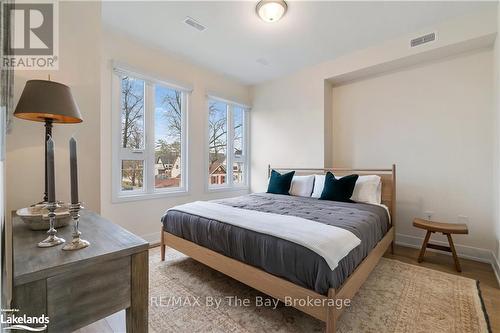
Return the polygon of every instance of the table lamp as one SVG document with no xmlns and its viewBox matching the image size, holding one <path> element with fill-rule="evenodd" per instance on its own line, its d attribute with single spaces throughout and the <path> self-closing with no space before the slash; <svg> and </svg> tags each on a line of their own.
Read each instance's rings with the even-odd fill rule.
<svg viewBox="0 0 500 333">
<path fill-rule="evenodd" d="M 45 122 L 45 139 L 44 143 L 45 151 L 45 189 L 43 198 L 43 202 L 48 202 L 47 181 L 47 152 L 46 143 L 48 138 L 52 136 L 52 129 L 53 123 L 81 123 L 83 120 L 78 107 L 69 87 L 60 83 L 48 80 L 28 80 L 23 91 L 14 113 L 17 118 L 41 122 Z"/>
</svg>

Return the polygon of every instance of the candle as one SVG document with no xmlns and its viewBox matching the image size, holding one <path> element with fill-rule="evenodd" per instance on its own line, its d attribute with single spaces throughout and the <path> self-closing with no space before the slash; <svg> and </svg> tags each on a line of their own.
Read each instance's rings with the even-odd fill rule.
<svg viewBox="0 0 500 333">
<path fill-rule="evenodd" d="M 48 202 L 55 202 L 55 176 L 54 153 L 54 142 L 50 136 L 46 143 L 47 153 L 47 184 L 48 198 Z"/>
<path fill-rule="evenodd" d="M 78 182 L 77 163 L 76 140 L 72 137 L 70 140 L 69 144 L 70 152 L 70 172 L 71 194 L 71 203 L 76 205 L 79 201 L 78 194 Z"/>
</svg>

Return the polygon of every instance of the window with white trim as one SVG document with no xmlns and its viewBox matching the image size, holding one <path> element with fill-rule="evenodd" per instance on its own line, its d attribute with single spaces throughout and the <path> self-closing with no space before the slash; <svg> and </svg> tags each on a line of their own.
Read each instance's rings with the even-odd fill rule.
<svg viewBox="0 0 500 333">
<path fill-rule="evenodd" d="M 113 172 L 115 199 L 125 198 L 129 199 L 163 195 L 174 193 L 186 192 L 187 188 L 186 147 L 186 124 L 187 90 L 136 73 L 115 69 L 113 98 L 116 104 L 114 108 L 115 136 L 114 144 L 115 148 Z"/>
<path fill-rule="evenodd" d="M 248 108 L 235 103 L 230 102 L 220 99 L 210 97 L 208 102 L 208 189 L 248 187 L 248 169 L 249 164 L 248 147 Z"/>
</svg>

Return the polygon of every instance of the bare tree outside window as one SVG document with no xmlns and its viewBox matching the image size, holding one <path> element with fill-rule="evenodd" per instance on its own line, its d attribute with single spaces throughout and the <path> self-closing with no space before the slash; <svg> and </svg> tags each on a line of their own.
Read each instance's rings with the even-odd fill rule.
<svg viewBox="0 0 500 333">
<path fill-rule="evenodd" d="M 164 108 L 163 115 L 167 120 L 168 124 L 169 134 L 174 140 L 180 141 L 181 137 L 182 123 L 182 93 L 179 91 L 173 90 L 173 94 L 166 93 L 162 94 L 161 99 L 160 105 Z"/>
<path fill-rule="evenodd" d="M 227 122 L 227 104 L 216 101 L 210 101 L 209 104 L 208 130 L 209 148 L 209 182 L 211 185 L 218 184 L 222 184 L 226 183 L 227 175 L 227 135 L 228 126 Z"/>
<path fill-rule="evenodd" d="M 125 76 L 122 77 L 121 92 L 122 100 L 121 98 L 122 126 L 122 148 L 139 149 L 143 149 L 144 139 L 144 81 Z"/>
<path fill-rule="evenodd" d="M 187 176 L 186 169 L 185 140 L 186 136 L 185 129 L 187 98 L 184 88 L 175 88 L 165 83 L 160 83 L 157 79 L 138 74 L 129 73 L 124 69 L 118 69 L 113 79 L 113 86 L 120 93 L 118 102 L 119 108 L 116 112 L 120 117 L 119 123 L 115 125 L 120 127 L 116 147 L 119 168 L 113 169 L 113 179 L 116 179 L 116 198 L 135 197 L 161 194 L 166 196 L 173 192 L 187 192 Z"/>
<path fill-rule="evenodd" d="M 227 153 L 231 153 L 234 156 L 241 156 L 243 147 L 243 109 L 237 109 L 242 111 L 240 112 L 234 108 L 229 108 L 228 104 L 219 101 L 209 100 L 208 132 L 209 160 L 209 176 L 208 180 L 210 185 L 219 185 L 227 183 L 228 169 Z M 233 183 L 240 183 L 242 178 L 242 170 L 241 163 L 236 165 L 236 172 L 233 168 Z M 228 118 L 228 113 L 230 109 L 233 113 L 233 122 L 229 125 Z M 228 139 L 228 129 L 231 125 L 233 129 L 233 137 Z M 233 151 L 228 151 L 228 140 L 232 140 Z"/>
<path fill-rule="evenodd" d="M 144 81 L 132 78 L 124 75 L 121 80 L 121 119 L 122 127 L 121 144 L 122 148 L 127 148 L 133 150 L 137 150 L 144 149 Z M 122 190 L 130 190 L 141 189 L 143 186 L 143 161 L 122 161 Z"/>
<path fill-rule="evenodd" d="M 182 109 L 183 99 L 182 92 L 164 87 L 159 85 L 155 87 L 155 169 L 155 188 L 178 187 L 181 185 L 182 177 L 182 154 L 181 150 L 182 130 Z"/>
<path fill-rule="evenodd" d="M 141 189 L 143 186 L 143 160 L 122 160 L 122 190 L 126 191 L 131 190 Z"/>
</svg>

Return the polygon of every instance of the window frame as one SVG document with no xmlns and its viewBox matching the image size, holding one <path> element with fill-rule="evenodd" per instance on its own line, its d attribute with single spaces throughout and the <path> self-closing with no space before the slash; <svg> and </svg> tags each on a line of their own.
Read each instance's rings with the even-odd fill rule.
<svg viewBox="0 0 500 333">
<path fill-rule="evenodd" d="M 165 197 L 188 195 L 189 191 L 188 144 L 188 113 L 189 97 L 192 89 L 147 75 L 126 67 L 113 64 L 111 101 L 112 113 L 112 202 L 116 203 Z M 155 176 L 154 172 L 155 162 L 155 86 L 160 86 L 182 92 L 181 142 L 181 183 L 179 187 L 167 188 L 155 188 Z M 121 80 L 123 76 L 127 76 L 144 81 L 144 150 L 136 151 L 121 147 L 122 124 L 121 113 Z M 122 160 L 143 160 L 143 188 L 139 190 L 122 191 Z"/>
<path fill-rule="evenodd" d="M 205 108 L 206 112 L 205 123 L 205 175 L 204 180 L 206 192 L 235 191 L 248 190 L 250 187 L 250 115 L 249 114 L 251 107 L 237 102 L 231 101 L 211 94 L 207 95 Z M 209 134 L 209 106 L 211 101 L 220 102 L 227 104 L 226 115 L 227 113 L 227 133 L 226 156 L 226 183 L 213 185 L 209 183 L 209 179 L 210 175 L 209 170 L 209 142 L 208 138 Z M 242 157 L 236 157 L 234 153 L 234 115 L 233 111 L 235 107 L 243 109 L 243 123 L 244 129 L 242 132 L 243 136 L 242 143 Z M 233 178 L 233 163 L 239 161 L 243 162 L 245 166 L 244 177 L 243 183 L 234 183 Z"/>
</svg>

